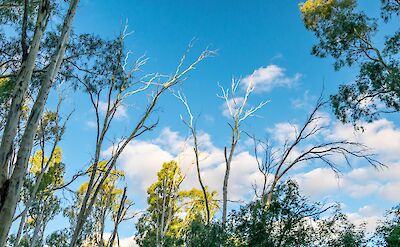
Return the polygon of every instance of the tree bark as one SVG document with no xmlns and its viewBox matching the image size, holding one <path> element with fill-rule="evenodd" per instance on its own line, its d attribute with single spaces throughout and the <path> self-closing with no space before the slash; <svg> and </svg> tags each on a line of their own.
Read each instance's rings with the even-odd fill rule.
<svg viewBox="0 0 400 247">
<path fill-rule="evenodd" d="M 211 219 L 209 205 L 208 197 L 207 196 L 207 192 L 202 180 L 200 168 L 199 153 L 199 148 L 196 131 L 195 130 L 193 127 L 191 127 L 192 133 L 194 140 L 194 149 L 196 165 L 198 180 L 202 190 L 204 196 L 206 213 L 206 220 L 207 224 L 209 224 Z"/>
<path fill-rule="evenodd" d="M 34 137 L 46 102 L 54 79 L 60 67 L 64 55 L 76 10 L 79 0 L 71 0 L 67 14 L 64 20 L 63 26 L 57 46 L 57 50 L 53 55 L 35 102 L 33 106 L 23 135 L 21 141 L 20 148 L 18 152 L 14 170 L 12 174 L 7 187 L 3 192 L 3 204 L 0 205 L 0 218 L 2 221 L 0 228 L 0 246 L 4 246 L 6 242 L 8 233 L 10 229 L 13 217 L 19 198 L 19 194 L 23 183 L 23 179 L 26 174 L 28 162 L 33 145 Z"/>
<path fill-rule="evenodd" d="M 232 138 L 231 148 L 229 152 L 229 157 L 227 154 L 227 148 L 224 149 L 224 151 L 226 167 L 223 184 L 223 204 L 222 221 L 224 227 L 226 225 L 227 217 L 227 212 L 228 192 L 228 185 L 230 173 L 231 164 L 233 157 L 238 138 L 234 132 Z"/>
<path fill-rule="evenodd" d="M 114 224 L 114 228 L 112 233 L 107 244 L 107 247 L 112 247 L 118 232 L 118 227 L 119 225 L 122 221 L 124 216 L 123 212 L 125 207 L 126 195 L 127 187 L 125 187 L 123 193 L 118 210 Z"/>
<path fill-rule="evenodd" d="M 35 246 L 38 239 L 39 235 L 40 228 L 43 220 L 44 214 L 44 209 L 42 209 L 36 221 L 37 221 L 35 225 L 35 226 L 31 241 L 31 246 L 33 247 Z"/>
<path fill-rule="evenodd" d="M 24 209 L 21 214 L 20 213 L 21 218 L 17 234 L 15 239 L 14 246 L 14 247 L 18 247 L 19 245 L 20 239 L 22 235 L 22 232 L 25 226 L 25 222 L 27 214 L 29 209 L 32 205 L 33 201 L 35 198 L 37 194 L 39 187 L 44 175 L 47 170 L 49 166 L 55 150 L 58 143 L 59 139 L 56 139 L 51 151 L 49 160 L 48 160 L 44 166 L 42 165 L 42 169 L 37 179 L 36 179 L 34 187 L 32 193 L 28 196 L 30 196 L 26 204 Z M 42 152 L 44 156 L 44 147 L 42 147 Z M 42 157 L 42 163 L 44 162 L 44 157 Z"/>
<path fill-rule="evenodd" d="M 2 136 L 0 148 L 0 209 L 4 201 L 4 194 L 7 189 L 9 174 L 10 174 L 9 167 L 9 159 L 12 152 L 12 147 L 17 131 L 22 108 L 23 102 L 29 83 L 31 79 L 40 45 L 41 39 L 45 30 L 46 29 L 50 13 L 50 4 L 48 0 L 42 0 L 39 6 L 35 29 L 29 52 L 22 61 L 22 64 L 18 74 L 15 80 L 15 85 L 13 91 L 12 103 L 7 115 L 7 119 Z M 0 247 L 2 242 L 1 239 L 3 234 L 0 228 Z"/>
</svg>

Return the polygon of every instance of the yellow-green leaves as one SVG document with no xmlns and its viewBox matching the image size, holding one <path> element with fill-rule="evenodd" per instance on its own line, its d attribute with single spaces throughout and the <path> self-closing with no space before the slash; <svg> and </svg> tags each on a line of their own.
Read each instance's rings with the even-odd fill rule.
<svg viewBox="0 0 400 247">
<path fill-rule="evenodd" d="M 350 8 L 354 6 L 355 2 L 354 0 L 308 0 L 300 4 L 300 9 L 306 28 L 311 30 L 315 30 L 319 22 L 325 20 L 330 19 L 333 12 L 337 9 Z"/>
<path fill-rule="evenodd" d="M 49 162 L 49 158 L 43 155 L 43 151 L 41 150 L 36 151 L 34 155 L 30 158 L 31 167 L 30 168 L 30 172 L 36 175 L 40 174 L 42 170 L 46 165 L 48 162 L 48 168 L 49 168 L 57 164 L 61 163 L 62 156 L 62 152 L 60 147 L 56 147 L 50 160 Z"/>
</svg>

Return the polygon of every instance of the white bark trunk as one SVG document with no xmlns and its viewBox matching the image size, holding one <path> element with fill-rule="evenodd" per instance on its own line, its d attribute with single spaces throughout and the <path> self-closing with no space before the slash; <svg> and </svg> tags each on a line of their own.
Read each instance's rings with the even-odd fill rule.
<svg viewBox="0 0 400 247">
<path fill-rule="evenodd" d="M 20 148 L 18 152 L 17 159 L 14 170 L 8 183 L 7 190 L 4 191 L 3 203 L 0 208 L 0 218 L 2 221 L 0 228 L 0 246 L 4 246 L 6 242 L 7 237 L 19 198 L 19 194 L 23 183 L 23 179 L 26 174 L 28 162 L 31 152 L 36 131 L 54 79 L 60 67 L 65 51 L 72 25 L 73 18 L 74 18 L 79 0 L 71 0 L 68 12 L 65 18 L 60 38 L 57 45 L 57 50 L 53 55 L 49 66 L 35 102 L 33 106 L 23 135 L 21 141 Z"/>
<path fill-rule="evenodd" d="M 234 132 L 233 134 L 231 148 L 229 152 L 229 156 L 227 156 L 227 151 L 225 148 L 225 159 L 226 167 L 224 179 L 223 184 L 223 204 L 222 221 L 224 227 L 226 225 L 227 217 L 228 194 L 228 185 L 230 173 L 230 170 L 234 152 L 235 150 L 238 139 L 238 136 L 236 139 L 235 134 Z"/>
<path fill-rule="evenodd" d="M 4 184 L 9 177 L 8 160 L 9 160 L 13 142 L 17 133 L 17 129 L 22 109 L 23 102 L 29 83 L 31 79 L 40 45 L 41 39 L 46 28 L 50 13 L 50 5 L 48 0 L 44 0 L 40 3 L 34 34 L 27 57 L 23 61 L 19 72 L 16 78 L 11 105 L 7 115 L 7 120 L 2 137 L 0 149 L 0 188 L 1 186 L 0 196 L 2 196 L 3 190 L 6 190 Z M 1 200 L 5 199 L 1 198 Z M 1 208 L 1 201 L 0 203 Z"/>
</svg>

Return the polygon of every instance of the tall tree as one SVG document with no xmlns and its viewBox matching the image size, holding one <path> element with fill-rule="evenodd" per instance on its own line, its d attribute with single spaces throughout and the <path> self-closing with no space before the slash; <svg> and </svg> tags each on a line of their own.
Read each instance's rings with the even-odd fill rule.
<svg viewBox="0 0 400 247">
<path fill-rule="evenodd" d="M 178 92 L 175 96 L 183 103 L 185 107 L 189 117 L 189 120 L 184 120 L 184 119 L 181 115 L 181 119 L 183 122 L 188 128 L 191 134 L 191 135 L 193 142 L 193 150 L 195 158 L 194 157 L 194 162 L 196 166 L 197 177 L 202 191 L 203 193 L 203 197 L 205 200 L 204 205 L 206 212 L 206 219 L 207 225 L 211 220 L 210 203 L 208 199 L 206 188 L 202 178 L 200 164 L 200 145 L 198 139 L 198 137 L 193 115 L 190 109 L 189 105 L 185 96 L 182 92 Z"/>
<path fill-rule="evenodd" d="M 222 189 L 223 193 L 222 204 L 222 224 L 225 225 L 227 219 L 228 201 L 228 184 L 230 175 L 232 160 L 233 160 L 237 144 L 238 144 L 242 131 L 241 124 L 248 118 L 254 116 L 255 112 L 256 112 L 269 102 L 264 101 L 253 107 L 249 107 L 248 102 L 249 97 L 254 90 L 254 85 L 252 79 L 248 84 L 243 95 L 242 96 L 238 95 L 238 89 L 242 84 L 242 80 L 235 80 L 233 77 L 230 89 L 225 89 L 220 86 L 222 93 L 221 97 L 225 102 L 230 120 L 228 124 L 231 130 L 230 143 L 229 148 L 227 147 L 224 148 L 225 163 L 225 172 Z"/>
<path fill-rule="evenodd" d="M 379 222 L 375 233 L 372 239 L 372 243 L 378 246 L 400 246 L 400 204 L 385 212 L 385 218 Z"/>
<path fill-rule="evenodd" d="M 127 27 L 126 25 L 117 39 L 110 41 L 99 41 L 99 48 L 96 52 L 95 56 L 89 56 L 87 60 L 81 60 L 76 63 L 71 64 L 81 72 L 76 74 L 68 74 L 69 77 L 73 77 L 88 95 L 94 110 L 96 119 L 96 135 L 94 156 L 91 162 L 95 171 L 99 169 L 100 155 L 114 118 L 117 112 L 128 98 L 143 92 L 151 91 L 148 104 L 133 126 L 126 136 L 121 136 L 120 140 L 112 146 L 112 151 L 110 156 L 107 160 L 103 173 L 92 172 L 89 178 L 88 187 L 83 198 L 74 228 L 73 234 L 71 238 L 70 247 L 74 247 L 80 236 L 81 231 L 94 205 L 101 190 L 102 185 L 116 165 L 119 157 L 129 143 L 133 140 L 145 133 L 154 129 L 157 125 L 158 121 L 151 122 L 151 117 L 160 98 L 164 94 L 173 87 L 181 82 L 187 74 L 197 66 L 202 61 L 214 53 L 207 50 L 201 53 L 194 62 L 183 68 L 186 52 L 181 60 L 174 74 L 163 81 L 166 77 L 158 74 L 146 75 L 136 80 L 137 74 L 148 59 L 141 57 L 134 62 L 132 67 L 128 64 L 130 52 L 125 50 L 125 39 L 127 35 Z M 91 43 L 86 44 L 82 44 L 91 47 Z M 90 38 L 86 40 L 94 40 Z"/>
<path fill-rule="evenodd" d="M 29 114 L 23 134 L 20 141 L 15 163 L 9 163 L 9 156 L 16 134 L 23 100 L 33 73 L 41 39 L 47 25 L 48 20 L 50 16 L 50 0 L 42 0 L 39 5 L 35 30 L 28 52 L 23 52 L 21 69 L 16 77 L 12 101 L 7 117 L 7 121 L 3 133 L 0 148 L 0 217 L 3 222 L 0 227 L 0 246 L 5 245 L 15 211 L 19 198 L 19 193 L 22 187 L 23 181 L 27 171 L 27 167 L 33 144 L 35 135 L 51 88 L 60 68 L 68 41 L 77 7 L 79 0 L 71 0 L 58 38 L 56 48 L 50 57 L 50 61 L 44 72 L 40 82 L 39 90 Z M 24 14 L 22 29 L 22 49 L 28 49 L 26 37 L 26 19 L 28 15 Z M 28 1 L 25 1 L 24 10 L 28 12 Z"/>
<path fill-rule="evenodd" d="M 120 213 L 122 217 L 126 214 L 126 210 L 130 207 L 125 203 L 129 203 L 126 199 L 125 190 L 120 188 L 120 184 L 124 178 L 124 173 L 120 170 L 114 169 L 102 185 L 102 186 L 96 201 L 93 206 L 92 213 L 88 216 L 88 220 L 91 224 L 84 233 L 78 244 L 92 246 L 106 246 L 107 241 L 104 235 L 106 221 L 116 217 L 116 215 L 121 207 L 127 207 L 127 209 Z M 88 188 L 88 183 L 86 180 L 80 187 L 76 195 L 76 203 L 67 209 L 72 221 L 76 221 L 78 213 Z M 101 161 L 98 165 L 97 173 L 102 173 L 106 167 L 107 161 Z M 89 175 L 94 172 L 93 165 L 89 168 L 88 176 Z M 122 199 L 124 205 L 119 205 Z"/>
<path fill-rule="evenodd" d="M 259 170 L 262 174 L 264 179 L 260 196 L 262 202 L 266 209 L 270 206 L 276 186 L 284 179 L 291 170 L 301 164 L 306 164 L 307 162 L 318 161 L 330 168 L 337 174 L 341 171 L 332 156 L 341 157 L 350 165 L 349 157 L 352 157 L 366 161 L 371 166 L 378 167 L 384 164 L 375 159 L 366 146 L 360 143 L 351 141 L 345 139 L 341 140 L 327 140 L 324 138 L 315 138 L 329 127 L 318 112 L 328 103 L 323 100 L 321 96 L 304 123 L 301 127 L 293 126 L 293 134 L 294 138 L 286 140 L 282 147 L 274 146 L 269 143 L 255 142 L 255 156 L 258 163 Z M 260 160 L 258 154 L 260 147 L 265 155 L 262 161 Z M 314 138 L 318 140 L 309 141 Z"/>
<path fill-rule="evenodd" d="M 335 69 L 339 69 L 345 66 L 359 65 L 359 73 L 354 83 L 340 86 L 339 91 L 336 95 L 331 96 L 331 102 L 337 117 L 343 122 L 351 122 L 355 124 L 360 119 L 374 120 L 380 113 L 395 112 L 400 111 L 400 61 L 398 56 L 400 48 L 400 32 L 398 26 L 400 11 L 400 2 L 396 0 L 381 0 L 381 20 L 369 16 L 358 8 L 357 0 L 309 0 L 299 5 L 306 28 L 312 31 L 320 42 L 312 47 L 312 54 L 321 57 L 330 56 L 335 59 Z M 396 30 L 390 34 L 385 33 L 384 42 L 375 37 L 383 33 L 384 25 L 391 22 Z"/>
<path fill-rule="evenodd" d="M 337 246 L 357 246 L 362 247 L 366 240 L 364 229 L 355 227 L 339 209 L 336 205 L 327 206 L 317 202 L 315 203 L 311 202 L 305 197 L 300 195 L 298 185 L 293 181 L 289 180 L 284 183 L 278 184 L 273 196 L 269 210 L 265 210 L 262 201 L 258 200 L 251 202 L 232 213 L 229 222 L 230 237 L 227 246 Z"/>
<path fill-rule="evenodd" d="M 140 219 L 137 225 L 138 232 L 136 236 L 138 242 L 140 246 L 179 246 L 183 244 L 184 236 L 192 222 L 196 219 L 200 218 L 205 219 L 207 215 L 204 209 L 204 196 L 202 191 L 196 189 L 192 189 L 187 191 L 181 189 L 180 186 L 185 177 L 176 161 L 164 163 L 157 175 L 158 180 L 149 187 L 147 191 L 148 195 L 148 203 L 149 207 Z M 208 199 L 210 203 L 209 208 L 212 216 L 215 213 L 217 206 L 215 198 L 215 192 L 211 192 L 206 191 Z"/>
<path fill-rule="evenodd" d="M 44 239 L 44 233 L 48 224 L 57 214 L 61 212 L 61 199 L 55 193 L 54 188 L 64 184 L 64 165 L 61 161 L 62 157 L 61 149 L 58 147 L 51 151 L 51 156 L 46 156 L 43 150 L 39 149 L 30 159 L 30 169 L 24 181 L 24 186 L 21 195 L 21 200 L 24 208 L 21 212 L 15 219 L 21 219 L 16 236 L 12 235 L 10 239 L 10 244 L 14 246 L 41 246 Z"/>
</svg>

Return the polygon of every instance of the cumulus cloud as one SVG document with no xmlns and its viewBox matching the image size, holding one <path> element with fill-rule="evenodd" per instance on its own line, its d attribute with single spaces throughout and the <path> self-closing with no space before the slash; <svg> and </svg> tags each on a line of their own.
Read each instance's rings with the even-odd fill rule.
<svg viewBox="0 0 400 247">
<path fill-rule="evenodd" d="M 386 119 L 381 119 L 368 123 L 362 123 L 364 130 L 362 131 L 355 131 L 352 125 L 348 124 L 344 125 L 340 123 L 336 123 L 334 127 L 330 136 L 331 139 L 345 139 L 353 141 L 357 141 L 364 144 L 370 148 L 376 153 L 378 154 L 382 161 L 390 163 L 392 161 L 397 161 L 400 150 L 400 129 L 396 127 L 394 123 Z"/>
<path fill-rule="evenodd" d="M 144 141 L 135 141 L 129 144 L 121 155 L 119 162 L 120 166 L 126 173 L 127 177 L 134 185 L 133 192 L 140 195 L 144 198 L 146 189 L 156 180 L 157 173 L 164 162 L 175 160 L 180 164 L 182 171 L 186 174 L 186 178 L 182 185 L 182 189 L 189 189 L 194 187 L 199 188 L 194 161 L 193 147 L 190 140 L 187 140 L 177 133 L 168 128 L 162 130 L 160 136 L 152 140 Z M 258 170 L 255 159 L 248 151 L 242 151 L 235 154 L 232 164 L 229 191 L 229 196 L 231 200 L 247 200 L 253 196 L 253 191 L 252 187 L 254 183 L 261 183 L 261 175 Z M 223 149 L 216 147 L 213 143 L 209 134 L 203 132 L 199 132 L 198 140 L 200 145 L 200 155 L 202 175 L 205 183 L 212 190 L 216 190 L 221 197 L 222 195 L 222 183 L 225 171 L 224 154 Z"/>
<path fill-rule="evenodd" d="M 286 122 L 276 123 L 273 128 L 267 128 L 267 132 L 272 135 L 272 138 L 279 144 L 283 144 L 286 142 L 293 142 L 296 136 L 296 130 L 298 130 L 299 126 L 295 124 L 293 124 Z"/>
<path fill-rule="evenodd" d="M 292 175 L 299 183 L 301 188 L 307 195 L 314 196 L 318 196 L 343 192 L 356 199 L 372 195 L 375 195 L 386 201 L 395 202 L 400 200 L 400 194 L 396 192 L 400 185 L 397 180 L 400 176 L 400 165 L 398 162 L 398 155 L 400 152 L 400 134 L 400 129 L 396 128 L 394 123 L 386 119 L 382 119 L 369 123 L 363 123 L 364 131 L 355 131 L 352 125 L 344 125 L 336 121 L 332 121 L 327 114 L 323 112 L 318 112 L 318 126 L 328 126 L 320 134 L 313 139 L 307 141 L 301 146 L 294 150 L 295 156 L 298 155 L 301 149 L 309 145 L 316 144 L 315 141 L 345 140 L 357 142 L 366 145 L 370 150 L 367 152 L 376 154 L 375 158 L 384 163 L 387 167 L 376 168 L 369 165 L 362 159 L 350 159 L 350 161 L 355 168 L 351 168 L 347 166 L 345 160 L 339 157 L 333 156 L 331 158 L 343 172 L 339 180 L 336 174 L 328 168 L 321 167 L 303 172 L 293 171 Z M 267 129 L 273 139 L 279 146 L 288 141 L 293 141 L 296 132 L 300 127 L 297 125 L 286 123 L 277 123 L 271 128 Z M 300 168 L 305 168 L 308 164 L 302 164 Z"/>
<path fill-rule="evenodd" d="M 326 195 L 338 189 L 339 183 L 340 181 L 336 175 L 331 169 L 327 168 L 317 168 L 305 173 L 299 173 L 292 177 L 292 178 L 298 182 L 300 188 L 306 195 L 311 196 L 317 196 Z"/>
<path fill-rule="evenodd" d="M 120 239 L 120 247 L 136 247 L 140 246 L 136 243 L 134 236 L 130 237 Z"/>
<path fill-rule="evenodd" d="M 351 170 L 340 175 L 339 177 L 328 168 L 317 168 L 305 173 L 299 173 L 293 176 L 293 177 L 299 184 L 302 191 L 309 196 L 317 196 L 331 194 L 336 194 L 340 192 L 344 193 L 356 199 L 357 199 L 372 195 L 390 202 L 398 202 L 400 198 L 398 191 L 400 184 L 398 181 L 399 176 L 395 177 L 400 173 L 400 164 L 392 164 L 381 170 L 368 166 Z"/>
<path fill-rule="evenodd" d="M 293 76 L 287 76 L 285 73 L 286 69 L 273 64 L 267 66 L 258 68 L 251 74 L 242 79 L 244 89 L 247 88 L 250 83 L 254 83 L 255 91 L 260 93 L 264 92 L 268 92 L 277 87 L 291 87 L 295 83 L 300 80 L 302 74 L 297 73 Z"/>
<path fill-rule="evenodd" d="M 151 185 L 152 182 L 156 181 L 157 176 L 157 172 L 161 169 L 163 163 L 173 160 L 174 156 L 170 153 L 164 150 L 159 146 L 155 144 L 144 141 L 134 141 L 127 145 L 122 153 L 119 160 L 120 167 L 124 170 L 126 174 L 131 180 L 134 184 L 133 189 L 134 194 L 136 192 L 145 193 L 147 187 Z"/>
<path fill-rule="evenodd" d="M 362 207 L 361 207 L 358 211 L 350 213 L 347 214 L 350 221 L 357 225 L 362 225 L 360 224 L 366 223 L 366 228 L 367 232 L 373 232 L 375 229 L 377 225 L 379 220 L 383 218 L 382 217 L 383 212 L 381 208 L 377 207 L 374 205 L 366 205 Z"/>
</svg>

